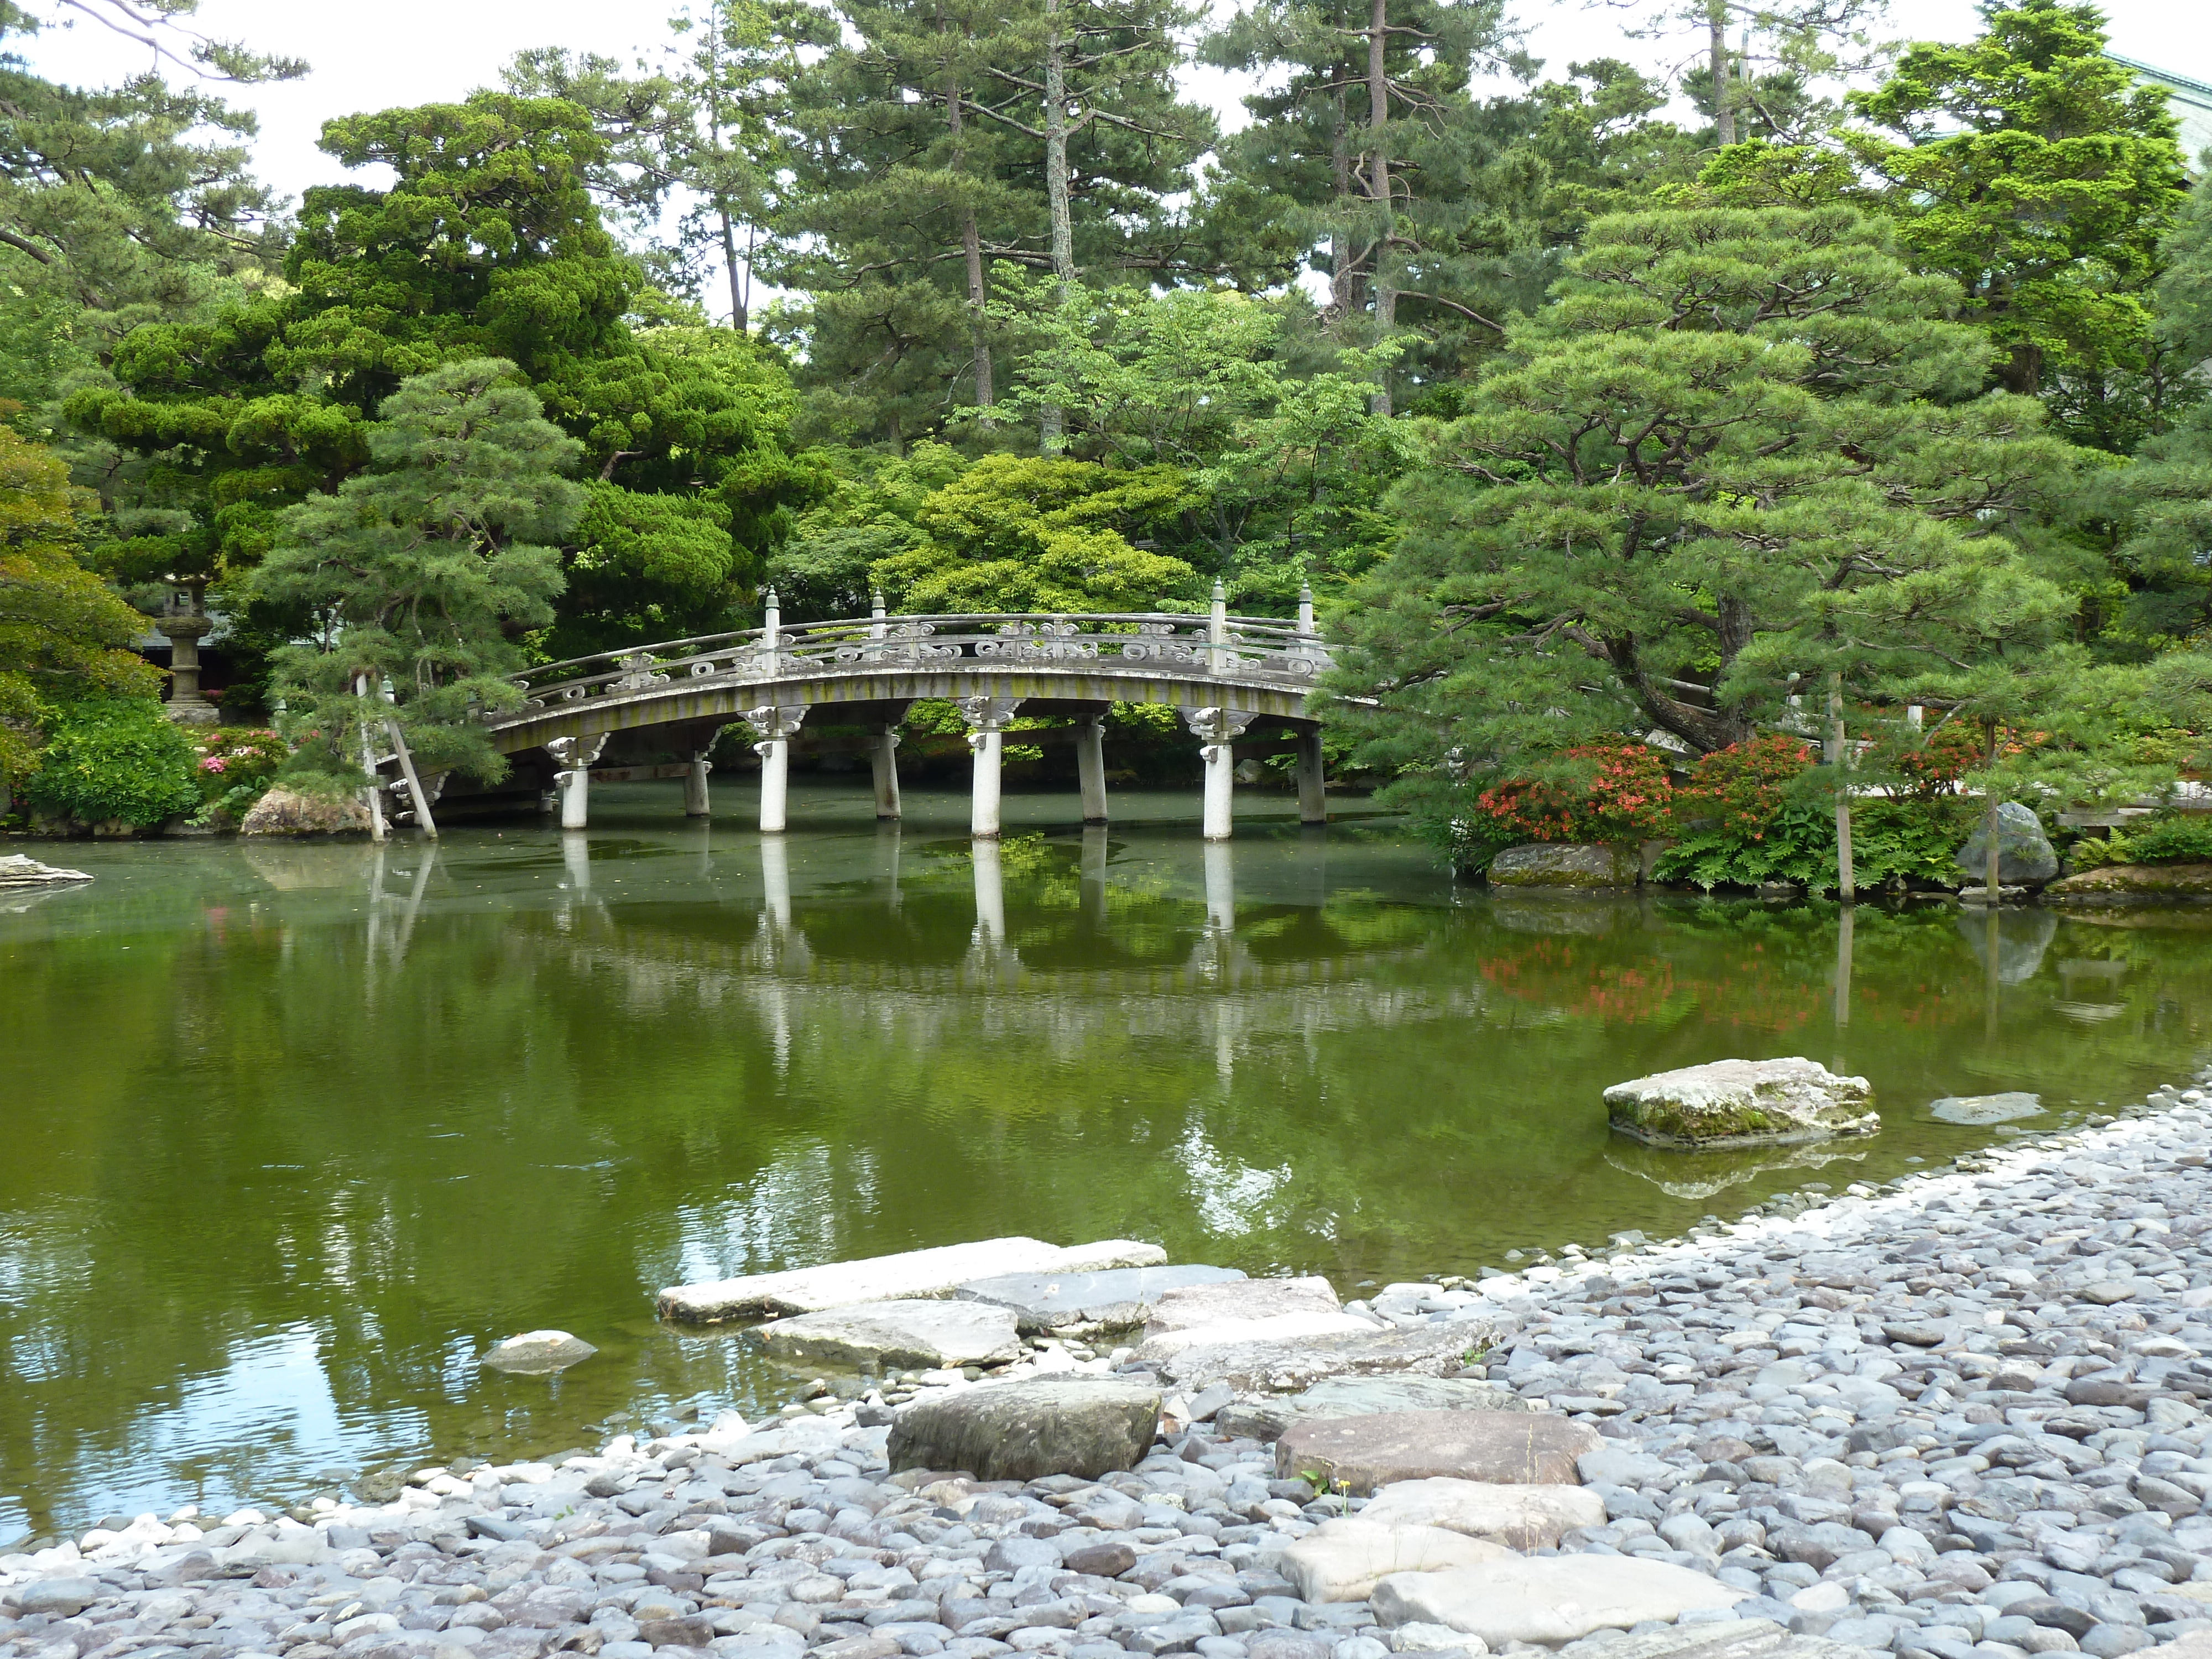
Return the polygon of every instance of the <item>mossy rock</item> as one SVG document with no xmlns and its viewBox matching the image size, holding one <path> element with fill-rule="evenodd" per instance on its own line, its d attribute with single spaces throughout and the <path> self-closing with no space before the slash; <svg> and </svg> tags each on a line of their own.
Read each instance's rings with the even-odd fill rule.
<svg viewBox="0 0 2212 1659">
<path fill-rule="evenodd" d="M 1613 1128 L 1657 1147 L 1708 1149 L 1781 1145 L 1870 1134 L 1881 1127 L 1869 1082 L 1863 1078 L 1839 1075 L 1801 1057 L 1759 1060 L 1729 1060 L 1668 1072 L 1614 1085 L 1604 1094 Z"/>
</svg>

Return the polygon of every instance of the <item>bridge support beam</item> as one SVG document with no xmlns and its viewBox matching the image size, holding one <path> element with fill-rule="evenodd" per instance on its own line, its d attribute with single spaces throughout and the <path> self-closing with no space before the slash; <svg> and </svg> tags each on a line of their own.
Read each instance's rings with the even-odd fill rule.
<svg viewBox="0 0 2212 1659">
<path fill-rule="evenodd" d="M 1083 819 L 1085 823 L 1102 824 L 1109 820 L 1103 744 L 1105 715 L 1100 714 L 1081 716 L 1076 726 L 1076 753 Z"/>
<path fill-rule="evenodd" d="M 1306 824 L 1325 823 L 1328 819 L 1325 790 L 1324 758 L 1320 730 L 1317 726 L 1298 732 L 1296 761 L 1300 821 Z"/>
<path fill-rule="evenodd" d="M 1217 707 L 1206 707 L 1183 710 L 1187 727 L 1204 743 L 1201 753 L 1205 766 L 1204 784 L 1203 837 L 1209 841 L 1228 840 L 1233 830 L 1234 739 L 1243 732 L 1255 716 L 1249 713 Z"/>
<path fill-rule="evenodd" d="M 995 840 L 1000 834 L 1001 771 L 1004 728 L 1022 700 L 1015 697 L 975 696 L 962 700 L 959 706 L 969 729 L 968 740 L 974 759 L 971 793 L 971 836 Z"/>
<path fill-rule="evenodd" d="M 880 725 L 871 737 L 871 757 L 877 819 L 899 819 L 902 815 L 902 799 L 895 754 L 900 742 L 900 735 L 889 723 Z"/>
<path fill-rule="evenodd" d="M 602 733 L 589 737 L 556 739 L 544 745 L 562 769 L 556 774 L 556 787 L 560 803 L 560 824 L 563 830 L 581 830 L 588 827 L 589 768 L 599 759 L 607 743 L 607 734 Z"/>
<path fill-rule="evenodd" d="M 744 711 L 743 717 L 759 739 L 753 746 L 763 764 L 758 826 L 763 834 L 781 834 L 787 829 L 789 744 L 805 716 L 805 705 L 763 706 Z"/>
<path fill-rule="evenodd" d="M 692 752 L 690 757 L 690 769 L 684 780 L 684 811 L 687 817 L 707 817 L 711 816 L 708 776 L 713 769 L 708 757 L 710 750 L 703 748 Z"/>
</svg>

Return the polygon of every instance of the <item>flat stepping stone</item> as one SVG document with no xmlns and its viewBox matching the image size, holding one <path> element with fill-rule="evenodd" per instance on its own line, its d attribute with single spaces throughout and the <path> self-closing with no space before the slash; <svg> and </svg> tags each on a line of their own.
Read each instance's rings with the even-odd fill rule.
<svg viewBox="0 0 2212 1659">
<path fill-rule="evenodd" d="M 1364 1516 L 1331 1519 L 1282 1552 L 1280 1571 L 1297 1587 L 1299 1598 L 1310 1602 L 1368 1601 L 1379 1580 L 1395 1572 L 1423 1572 L 1482 1564 L 1504 1557 L 1508 1552 L 1502 1546 L 1445 1529 L 1419 1525 L 1401 1526 L 1371 1522 Z"/>
<path fill-rule="evenodd" d="M 1038 1334 L 1074 1326 L 1130 1327 L 1145 1324 L 1164 1293 L 1188 1287 L 1246 1280 L 1243 1271 L 1206 1265 L 1127 1267 L 1076 1273 L 1006 1274 L 962 1284 L 954 1293 L 957 1297 L 1012 1308 L 1024 1334 Z"/>
<path fill-rule="evenodd" d="M 1133 1468 L 1151 1450 L 1163 1398 L 1158 1386 L 1127 1378 L 1054 1376 L 987 1384 L 908 1405 L 896 1413 L 889 1438 L 888 1454 L 891 1469 L 964 1470 L 980 1480 L 1027 1482 L 1060 1474 L 1091 1480 L 1109 1473 Z M 1012 1322 L 1011 1310 L 988 1307 L 981 1310 Z"/>
<path fill-rule="evenodd" d="M 806 1313 L 871 1302 L 951 1296 L 963 1283 L 1012 1273 L 1069 1273 L 1164 1265 L 1167 1253 L 1157 1244 L 1117 1240 L 1062 1248 L 1023 1236 L 943 1247 L 785 1272 L 672 1287 L 660 1291 L 655 1304 L 662 1316 L 696 1323 Z"/>
<path fill-rule="evenodd" d="M 1144 1334 L 1147 1340 L 1173 1332 L 1218 1325 L 1226 1322 L 1249 1322 L 1298 1314 L 1335 1314 L 1340 1311 L 1340 1300 L 1328 1280 L 1322 1277 L 1249 1279 L 1240 1277 L 1237 1280 L 1178 1287 L 1162 1293 L 1148 1317 Z"/>
<path fill-rule="evenodd" d="M 1551 1413 L 1432 1411 L 1376 1413 L 1353 1418 L 1296 1423 L 1275 1444 L 1278 1479 L 1313 1477 L 1335 1489 L 1364 1496 L 1398 1481 L 1446 1477 L 1488 1484 L 1580 1485 L 1577 1458 L 1606 1443 L 1592 1427 Z"/>
<path fill-rule="evenodd" d="M 1320 1335 L 1194 1342 L 1159 1361 L 1160 1374 L 1192 1395 L 1222 1382 L 1238 1394 L 1291 1394 L 1330 1377 L 1386 1375 L 1449 1376 L 1465 1367 L 1473 1354 L 1491 1346 L 1497 1334 L 1493 1323 L 1476 1319 L 1455 1320 L 1401 1330 L 1364 1329 Z"/>
<path fill-rule="evenodd" d="M 1390 1412 L 1458 1410 L 1527 1411 L 1530 1404 L 1507 1387 L 1476 1379 L 1407 1376 L 1328 1377 L 1297 1395 L 1282 1398 L 1235 1402 L 1220 1409 L 1214 1420 L 1220 1433 L 1271 1443 L 1293 1423 L 1307 1419 L 1337 1419 Z"/>
<path fill-rule="evenodd" d="M 821 1364 L 856 1368 L 866 1363 L 890 1367 L 948 1368 L 1009 1362 L 1024 1352 L 1012 1310 L 976 1303 L 910 1299 L 878 1302 L 794 1316 L 756 1327 L 751 1334 L 777 1360 L 792 1364 Z"/>
<path fill-rule="evenodd" d="M 2039 1095 L 2023 1091 L 2009 1091 L 1975 1097 L 1948 1097 L 1933 1102 L 1929 1115 L 1936 1121 L 1962 1126 L 1989 1126 L 2043 1114 Z"/>
<path fill-rule="evenodd" d="M 1816 1637 L 1796 1636 L 1771 1619 L 1698 1622 L 1629 1638 L 1610 1633 L 1561 1648 L 1560 1659 L 1864 1659 L 1868 1650 Z M 2181 1656 L 2178 1642 L 2166 1650 L 2177 1659 L 2199 1659 L 2199 1656 Z"/>
<path fill-rule="evenodd" d="M 1580 1485 L 1485 1482 L 1457 1478 L 1439 1477 L 1396 1481 L 1379 1490 L 1360 1516 L 1378 1524 L 1443 1528 L 1525 1552 L 1555 1546 L 1568 1530 L 1605 1524 L 1607 1510 L 1601 1494 Z"/>
<path fill-rule="evenodd" d="M 1376 1615 L 1386 1626 L 1411 1622 L 1442 1625 L 1480 1638 L 1493 1651 L 1513 1641 L 1556 1644 L 1576 1640 L 1600 1629 L 1629 1627 L 1647 1620 L 1672 1622 L 1688 1611 L 1731 1607 L 1750 1594 L 1687 1568 L 1628 1556 L 1571 1555 L 1548 1558 L 1508 1557 L 1492 1563 L 1431 1572 L 1395 1574 L 1379 1582 L 1371 1601 Z"/>
</svg>

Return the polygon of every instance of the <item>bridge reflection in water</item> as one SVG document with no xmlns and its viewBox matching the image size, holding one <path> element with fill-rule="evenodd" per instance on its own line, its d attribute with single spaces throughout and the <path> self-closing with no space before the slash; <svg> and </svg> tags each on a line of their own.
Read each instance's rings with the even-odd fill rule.
<svg viewBox="0 0 2212 1659">
<path fill-rule="evenodd" d="M 641 647 L 537 667 L 515 677 L 523 702 L 486 719 L 495 748 L 544 776 L 557 794 L 563 828 L 586 828 L 591 773 L 616 733 L 651 732 L 658 746 L 687 755 L 685 812 L 709 816 L 709 754 L 721 730 L 739 720 L 751 728 L 763 769 L 758 828 L 772 835 L 787 830 L 791 749 L 811 709 L 833 708 L 837 725 L 859 725 L 866 734 L 878 817 L 896 820 L 902 810 L 896 761 L 900 726 L 916 700 L 947 700 L 959 707 L 973 757 L 969 833 L 984 840 L 1001 833 L 1000 775 L 1006 730 L 1017 714 L 1073 715 L 1083 821 L 1103 824 L 1109 817 L 1103 746 L 1105 715 L 1115 702 L 1173 706 L 1203 745 L 1204 837 L 1224 841 L 1231 834 L 1234 742 L 1264 720 L 1294 737 L 1302 822 L 1327 819 L 1320 727 L 1310 708 L 1316 678 L 1331 664 L 1304 591 L 1296 621 L 1230 616 L 1218 583 L 1208 614 L 1122 613 L 889 615 L 878 594 L 870 617 L 784 626 L 771 590 L 763 628 Z"/>
</svg>

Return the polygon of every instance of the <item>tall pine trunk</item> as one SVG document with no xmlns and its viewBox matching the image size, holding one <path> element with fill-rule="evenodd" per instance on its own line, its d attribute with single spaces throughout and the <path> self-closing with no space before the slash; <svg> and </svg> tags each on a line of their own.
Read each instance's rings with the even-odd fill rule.
<svg viewBox="0 0 2212 1659">
<path fill-rule="evenodd" d="M 1331 240 L 1330 304 L 1339 319 L 1349 317 L 1357 306 L 1357 254 L 1353 226 L 1350 119 L 1343 79 L 1349 77 L 1348 65 L 1335 90 L 1331 161 L 1334 213 Z"/>
<path fill-rule="evenodd" d="M 986 287 L 978 223 L 972 201 L 963 205 L 962 218 L 963 239 L 969 295 L 975 398 L 980 408 L 988 410 L 995 403 L 994 371 L 986 329 Z M 964 173 L 963 117 L 961 88 L 956 78 L 949 84 L 947 94 L 948 126 L 953 138 L 954 166 Z"/>
<path fill-rule="evenodd" d="M 1726 0 L 1707 0 L 1711 79 L 1719 145 L 1725 146 L 1736 143 L 1735 118 L 1730 94 L 1729 57 L 1726 44 Z"/>
<path fill-rule="evenodd" d="M 732 326 L 740 335 L 748 331 L 749 318 L 740 277 L 734 234 L 734 224 L 726 204 L 717 203 L 732 311 Z"/>
<path fill-rule="evenodd" d="M 1843 710 L 1840 673 L 1831 674 L 1828 693 L 1828 733 L 1826 742 L 1826 759 L 1833 773 L 1839 902 L 1847 905 L 1855 901 L 1855 873 L 1853 863 L 1851 807 L 1847 774 L 1847 746 Z"/>
<path fill-rule="evenodd" d="M 1998 903 L 2000 890 L 2001 851 L 1999 842 L 2001 826 L 2001 793 L 1993 775 L 1985 787 L 1985 901 L 1992 908 Z M 2000 726 L 1994 720 L 1986 722 L 1989 744 L 1989 761 L 1993 771 L 2000 757 Z"/>
<path fill-rule="evenodd" d="M 1060 29 L 1060 0 L 1044 0 L 1048 23 L 1044 102 L 1045 166 L 1056 302 L 1064 305 L 1073 297 L 1078 276 L 1073 255 L 1067 153 L 1067 117 L 1065 82 L 1064 48 Z M 1044 453 L 1055 454 L 1065 447 L 1065 412 L 1054 403 L 1040 408 L 1040 446 Z"/>
<path fill-rule="evenodd" d="M 1392 228 L 1392 192 L 1385 128 L 1389 118 L 1388 42 L 1387 0 L 1370 0 L 1370 25 L 1368 35 L 1369 141 L 1370 144 L 1369 186 L 1375 217 L 1373 260 L 1376 336 L 1378 343 L 1389 337 L 1394 328 L 1396 293 L 1388 265 Z M 1392 413 L 1388 367 L 1377 369 L 1378 389 L 1370 400 L 1371 412 L 1385 415 Z"/>
</svg>

